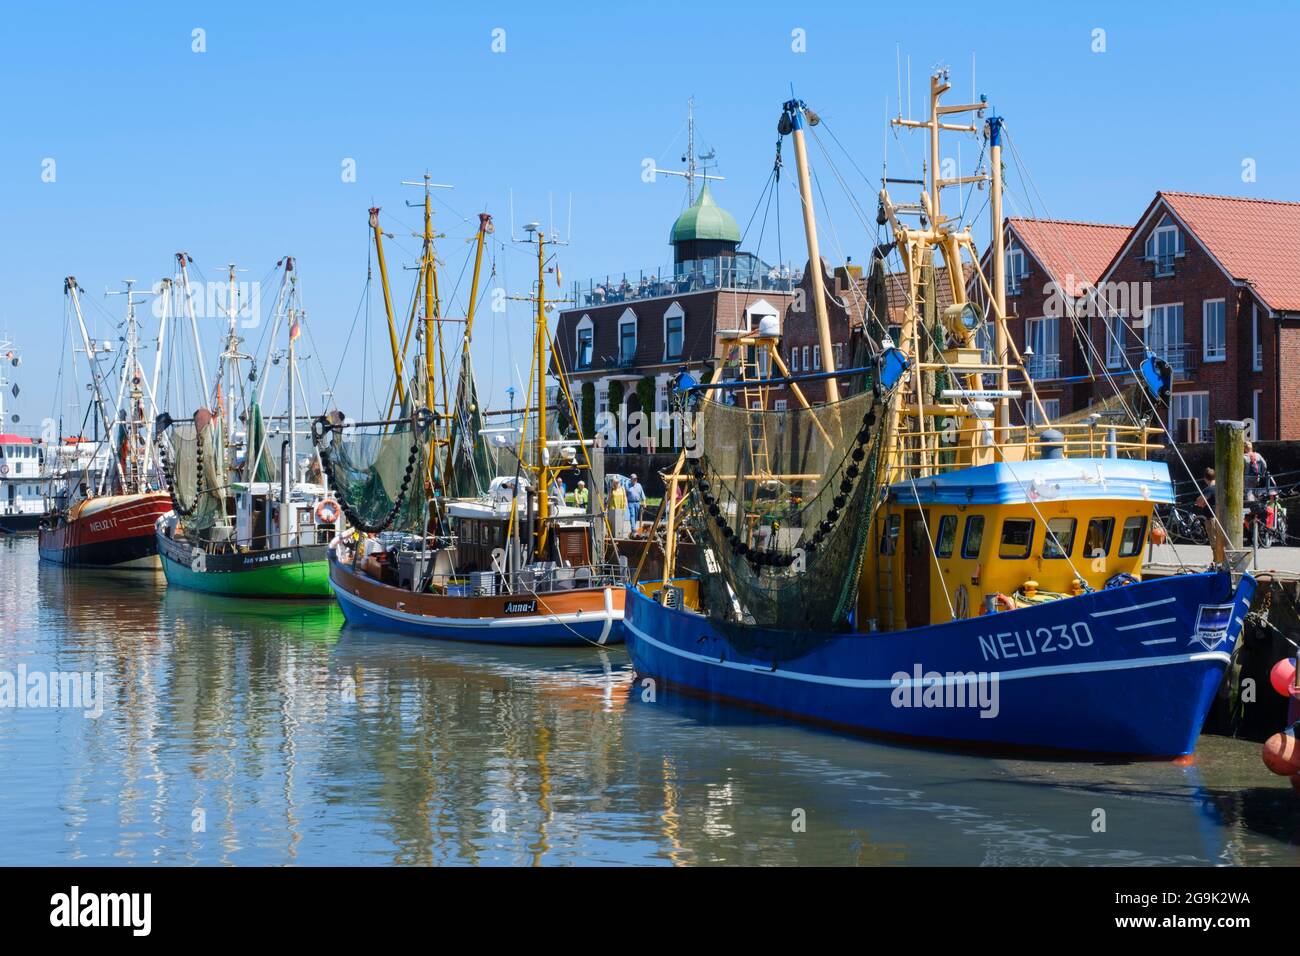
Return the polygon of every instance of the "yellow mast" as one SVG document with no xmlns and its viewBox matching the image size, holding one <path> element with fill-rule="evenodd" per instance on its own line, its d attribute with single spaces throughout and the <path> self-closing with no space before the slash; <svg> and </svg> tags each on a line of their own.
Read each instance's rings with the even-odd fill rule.
<svg viewBox="0 0 1300 956">
<path fill-rule="evenodd" d="M 379 267 L 391 348 L 396 378 L 396 388 L 399 402 L 405 403 L 405 389 L 403 381 L 402 356 L 399 347 L 393 312 L 391 296 L 383 249 L 383 234 L 378 218 L 380 207 L 371 207 L 369 211 L 370 224 L 373 231 L 378 263 Z"/>
<path fill-rule="evenodd" d="M 783 125 L 788 116 L 796 157 L 804 225 L 809 258 L 810 285 L 822 358 L 823 367 L 828 373 L 836 370 L 825 297 L 824 282 L 814 212 L 804 133 L 805 116 L 809 123 L 815 125 L 819 119 L 799 100 L 790 100 L 784 106 Z M 825 381 L 828 402 L 839 402 L 838 380 L 828 376 Z"/>
<path fill-rule="evenodd" d="M 469 367 L 469 356 L 473 324 L 476 308 L 477 294 L 486 235 L 492 231 L 492 216 L 485 212 L 479 214 L 480 223 L 476 238 L 475 258 L 468 303 L 462 349 L 462 375 Z M 452 455 L 452 443 L 448 437 L 445 473 L 449 475 L 453 466 Z M 479 436 L 469 435 L 466 440 L 473 442 L 480 441 Z M 453 419 L 459 413 L 459 409 L 454 410 L 448 409 Z"/>
<path fill-rule="evenodd" d="M 538 518 L 539 522 L 538 541 L 535 556 L 541 556 L 547 540 L 549 512 L 548 477 L 546 439 L 547 432 L 545 363 L 547 351 L 546 347 L 545 284 L 545 233 L 539 229 L 537 233 L 538 273 L 537 312 L 534 348 L 535 352 L 537 389 L 537 432 Z"/>
</svg>

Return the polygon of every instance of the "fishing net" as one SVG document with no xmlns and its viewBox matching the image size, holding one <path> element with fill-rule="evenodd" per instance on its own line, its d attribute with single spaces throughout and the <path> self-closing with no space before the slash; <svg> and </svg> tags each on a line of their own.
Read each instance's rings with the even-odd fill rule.
<svg viewBox="0 0 1300 956">
<path fill-rule="evenodd" d="M 278 483 L 280 479 L 280 457 L 277 450 L 278 446 L 269 439 L 268 432 L 259 403 L 254 402 L 249 409 L 247 424 L 247 444 L 245 474 L 250 482 Z"/>
<path fill-rule="evenodd" d="M 367 425 L 348 425 L 340 412 L 315 421 L 313 433 L 323 470 L 349 522 L 361 531 L 371 533 L 391 529 L 413 533 L 424 533 L 426 503 L 420 476 L 426 430 L 420 423 L 421 416 L 406 415 L 396 422 Z"/>
<path fill-rule="evenodd" d="M 486 494 L 491 480 L 496 473 L 480 434 L 483 425 L 469 351 L 462 352 L 462 361 L 450 437 L 449 461 L 450 469 L 445 478 L 447 497 L 476 497 Z"/>
<path fill-rule="evenodd" d="M 875 502 L 876 481 L 884 429 L 876 427 L 880 400 L 870 388 L 835 403 L 791 410 L 751 409 L 711 399 L 698 402 L 695 441 L 702 454 L 687 469 L 693 479 L 690 500 L 695 522 L 716 562 L 707 557 L 702 581 L 710 614 L 719 619 L 789 631 L 836 630 L 844 626 L 854 598 L 862 554 Z"/>
<path fill-rule="evenodd" d="M 225 499 L 227 489 L 222 464 L 224 460 L 221 419 L 201 409 L 192 420 L 172 423 L 161 432 L 158 441 L 163 466 L 174 509 L 183 527 L 192 533 L 206 530 L 226 520 Z"/>
</svg>

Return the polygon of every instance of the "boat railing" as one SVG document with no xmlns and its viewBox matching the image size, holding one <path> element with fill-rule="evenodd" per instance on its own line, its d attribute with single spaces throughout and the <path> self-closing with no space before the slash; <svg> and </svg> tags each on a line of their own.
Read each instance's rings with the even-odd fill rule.
<svg viewBox="0 0 1300 956">
<path fill-rule="evenodd" d="M 955 470 L 999 460 L 1014 462 L 1057 457 L 1070 459 L 1089 458 L 1113 458 L 1146 459 L 1166 446 L 1157 440 L 1164 430 L 1152 427 L 1085 422 L 999 427 L 989 425 L 983 436 L 977 431 L 974 436 L 975 444 L 955 444 L 957 434 L 953 428 L 900 432 L 897 467 L 909 476 Z M 1053 429 L 1060 438 L 1050 434 Z"/>
<path fill-rule="evenodd" d="M 631 578 L 627 566 L 619 564 L 569 566 L 549 562 L 512 572 L 489 571 L 474 571 L 454 573 L 436 573 L 427 578 L 431 590 L 455 596 L 494 596 L 514 594 L 524 597 L 536 594 L 554 593 L 581 589 L 624 586 Z"/>
</svg>

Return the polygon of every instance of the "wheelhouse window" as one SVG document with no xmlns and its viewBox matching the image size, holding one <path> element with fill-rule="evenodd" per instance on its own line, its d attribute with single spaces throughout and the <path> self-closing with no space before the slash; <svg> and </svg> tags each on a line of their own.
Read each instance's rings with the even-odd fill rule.
<svg viewBox="0 0 1300 956">
<path fill-rule="evenodd" d="M 962 551 L 962 557 L 966 559 L 978 559 L 981 551 L 985 519 L 984 515 L 971 515 L 967 519 L 963 536 Z"/>
<path fill-rule="evenodd" d="M 1058 517 L 1049 519 L 1043 549 L 1043 557 L 1050 559 L 1066 559 L 1072 554 L 1078 519 L 1065 517 Z"/>
<path fill-rule="evenodd" d="M 1001 559 L 1022 559 L 1028 557 L 1032 542 L 1035 523 L 1033 519 L 1009 518 L 1003 521 L 1001 537 L 998 554 Z"/>
<path fill-rule="evenodd" d="M 1104 557 L 1109 553 L 1116 520 L 1112 517 L 1090 519 L 1087 529 L 1084 556 L 1089 557 Z"/>
<path fill-rule="evenodd" d="M 901 519 L 899 515 L 889 515 L 885 526 L 882 530 L 880 544 L 880 554 L 885 555 L 892 555 L 896 553 L 898 540 L 901 524 Z"/>
<path fill-rule="evenodd" d="M 1125 520 L 1122 530 L 1120 544 L 1118 553 L 1120 557 L 1133 557 L 1140 553 L 1146 534 L 1147 520 L 1145 516 L 1131 516 Z"/>
<path fill-rule="evenodd" d="M 935 554 L 938 558 L 949 558 L 953 553 L 955 543 L 957 524 L 957 515 L 946 515 L 941 518 L 936 536 Z"/>
</svg>

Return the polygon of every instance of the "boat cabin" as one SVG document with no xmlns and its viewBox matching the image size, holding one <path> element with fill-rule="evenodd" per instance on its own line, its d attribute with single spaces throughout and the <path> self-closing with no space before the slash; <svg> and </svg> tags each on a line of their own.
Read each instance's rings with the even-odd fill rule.
<svg viewBox="0 0 1300 956">
<path fill-rule="evenodd" d="M 42 447 L 30 438 L 14 434 L 0 434 L 0 516 L 13 517 L 28 515 L 40 516 L 48 510 L 49 482 L 45 469 Z"/>
<path fill-rule="evenodd" d="M 1173 502 L 1173 489 L 1165 463 L 1136 459 L 1106 458 L 1064 458 L 995 463 L 892 483 L 874 524 L 875 538 L 865 560 L 862 602 L 863 629 L 898 630 L 966 618 L 1105 588 L 1109 582 L 1140 578 L 1155 505 Z"/>
<path fill-rule="evenodd" d="M 327 490 L 321 485 L 300 482 L 293 485 L 290 497 L 288 527 L 282 529 L 281 487 L 279 483 L 263 482 L 238 482 L 233 484 L 235 504 L 235 535 L 240 547 L 257 550 L 328 543 L 335 533 L 336 523 L 322 520 L 318 506 L 328 498 Z"/>
</svg>

